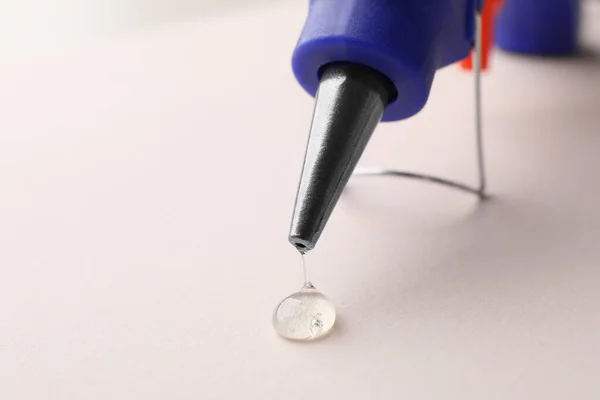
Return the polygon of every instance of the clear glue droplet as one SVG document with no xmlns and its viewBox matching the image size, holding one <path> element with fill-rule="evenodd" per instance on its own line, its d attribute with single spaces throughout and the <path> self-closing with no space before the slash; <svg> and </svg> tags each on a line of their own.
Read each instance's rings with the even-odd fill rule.
<svg viewBox="0 0 600 400">
<path fill-rule="evenodd" d="M 336 317 L 336 313 L 334 305 L 322 294 L 316 290 L 310 280 L 304 259 L 305 255 L 302 253 L 304 276 L 304 284 L 300 291 L 293 294 L 282 300 L 275 310 L 273 316 L 273 324 L 275 329 L 278 334 L 287 339 L 301 341 L 308 341 L 320 338 L 325 336 L 330 332 L 334 325 Z"/>
</svg>

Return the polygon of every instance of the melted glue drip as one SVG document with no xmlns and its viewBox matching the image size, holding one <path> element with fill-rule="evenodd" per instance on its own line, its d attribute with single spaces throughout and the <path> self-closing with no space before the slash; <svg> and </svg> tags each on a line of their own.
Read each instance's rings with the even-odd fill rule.
<svg viewBox="0 0 600 400">
<path fill-rule="evenodd" d="M 311 282 L 305 262 L 305 255 L 302 253 L 304 280 L 304 284 L 299 292 L 293 294 L 282 300 L 275 310 L 273 316 L 273 324 L 277 333 L 283 337 L 291 340 L 306 341 L 317 339 L 325 336 L 329 333 L 333 326 L 335 321 L 336 315 L 335 307 L 324 295 L 317 291 Z"/>
</svg>

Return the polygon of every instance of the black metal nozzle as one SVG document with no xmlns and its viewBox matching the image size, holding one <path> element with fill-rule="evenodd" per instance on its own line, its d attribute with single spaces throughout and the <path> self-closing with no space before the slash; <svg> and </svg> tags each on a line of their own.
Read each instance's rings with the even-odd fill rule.
<svg viewBox="0 0 600 400">
<path fill-rule="evenodd" d="M 350 63 L 337 63 L 324 66 L 320 85 L 316 96 L 314 113 L 299 186 L 297 194 L 289 236 L 289 240 L 300 252 L 306 252 L 314 248 L 336 204 L 359 160 L 386 107 L 397 95 L 395 86 L 387 77 L 373 69 L 362 65 Z"/>
</svg>

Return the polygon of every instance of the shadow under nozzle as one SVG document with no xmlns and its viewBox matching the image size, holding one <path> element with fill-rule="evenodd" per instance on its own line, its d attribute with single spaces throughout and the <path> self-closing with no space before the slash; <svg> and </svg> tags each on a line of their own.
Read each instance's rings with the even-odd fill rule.
<svg viewBox="0 0 600 400">
<path fill-rule="evenodd" d="M 289 236 L 289 240 L 300 252 L 306 252 L 314 248 L 333 210 L 377 125 L 380 121 L 387 105 L 394 100 L 397 94 L 395 86 L 387 77 L 373 69 L 362 65 L 350 63 L 335 63 L 323 67 L 319 88 L 316 96 L 313 118 L 301 176 L 295 203 Z"/>
</svg>

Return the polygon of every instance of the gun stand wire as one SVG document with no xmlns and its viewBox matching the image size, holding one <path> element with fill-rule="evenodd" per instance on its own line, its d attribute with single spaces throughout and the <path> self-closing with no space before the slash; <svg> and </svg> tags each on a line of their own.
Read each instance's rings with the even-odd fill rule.
<svg viewBox="0 0 600 400">
<path fill-rule="evenodd" d="M 475 100 L 475 128 L 478 178 L 478 182 L 477 186 L 473 186 L 447 179 L 430 175 L 399 170 L 392 169 L 372 168 L 357 168 L 352 175 L 358 177 L 365 176 L 392 176 L 416 179 L 444 185 L 459 190 L 477 195 L 481 199 L 485 199 L 486 180 L 484 150 L 483 144 L 482 109 L 481 105 L 482 101 L 481 88 L 482 50 L 481 17 L 480 13 L 476 11 L 475 20 L 474 83 Z"/>
</svg>

